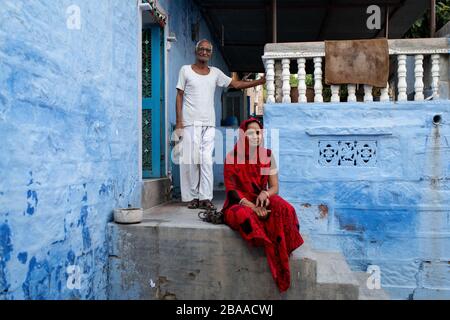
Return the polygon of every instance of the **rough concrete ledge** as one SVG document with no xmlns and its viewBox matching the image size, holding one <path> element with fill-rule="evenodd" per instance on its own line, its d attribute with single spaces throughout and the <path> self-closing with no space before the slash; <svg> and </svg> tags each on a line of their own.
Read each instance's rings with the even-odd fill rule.
<svg viewBox="0 0 450 320">
<path fill-rule="evenodd" d="M 157 179 L 147 179 L 143 180 L 142 189 L 142 198 L 141 205 L 144 210 L 146 210 L 164 203 L 171 200 L 171 183 L 169 178 L 161 178 Z"/>
<path fill-rule="evenodd" d="M 109 224 L 109 273 L 110 284 L 108 289 L 109 299 L 222 299 L 239 300 L 268 299 L 359 299 L 359 283 L 348 267 L 342 255 L 335 253 L 317 252 L 311 249 L 306 238 L 305 244 L 294 252 L 291 258 L 291 288 L 284 294 L 279 293 L 271 276 L 263 249 L 251 247 L 245 243 L 237 233 L 225 225 L 213 225 L 200 221 L 197 216 L 199 210 L 190 210 L 178 203 L 169 203 L 146 211 L 143 223 L 135 225 L 127 225 Z"/>
</svg>

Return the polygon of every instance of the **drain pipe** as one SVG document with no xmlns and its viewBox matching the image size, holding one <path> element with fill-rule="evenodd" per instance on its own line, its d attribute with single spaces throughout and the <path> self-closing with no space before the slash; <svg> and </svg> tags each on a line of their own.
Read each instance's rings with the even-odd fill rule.
<svg viewBox="0 0 450 320">
<path fill-rule="evenodd" d="M 441 125 L 442 120 L 442 116 L 439 114 L 437 114 L 433 116 L 433 124 L 434 126 L 438 126 Z"/>
</svg>

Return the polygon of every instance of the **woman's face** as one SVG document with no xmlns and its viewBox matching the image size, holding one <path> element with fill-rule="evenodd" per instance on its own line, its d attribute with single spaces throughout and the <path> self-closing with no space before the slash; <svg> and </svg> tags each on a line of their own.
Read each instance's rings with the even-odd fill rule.
<svg viewBox="0 0 450 320">
<path fill-rule="evenodd" d="M 262 140 L 262 134 L 263 134 L 262 130 L 257 122 L 251 122 L 247 127 L 245 134 L 247 137 L 249 141 L 249 145 L 255 147 L 253 146 L 258 146 L 261 144 Z"/>
</svg>

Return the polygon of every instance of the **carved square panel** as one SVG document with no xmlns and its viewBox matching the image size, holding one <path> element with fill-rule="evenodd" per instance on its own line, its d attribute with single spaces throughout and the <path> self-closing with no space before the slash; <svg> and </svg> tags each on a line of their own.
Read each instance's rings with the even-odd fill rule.
<svg viewBox="0 0 450 320">
<path fill-rule="evenodd" d="M 377 165 L 377 141 L 361 140 L 323 140 L 318 142 L 318 161 L 321 166 L 333 167 L 334 166 L 343 166 L 347 167 L 352 166 L 372 167 Z"/>
</svg>

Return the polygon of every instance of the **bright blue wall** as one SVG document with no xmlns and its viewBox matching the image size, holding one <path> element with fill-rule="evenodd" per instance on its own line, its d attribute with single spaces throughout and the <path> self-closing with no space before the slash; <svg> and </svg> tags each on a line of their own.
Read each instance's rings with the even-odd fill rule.
<svg viewBox="0 0 450 320">
<path fill-rule="evenodd" d="M 135 0 L 73 1 L 65 0 L 32 2 L 5 0 L 0 8 L 0 133 L 1 140 L 0 175 L 0 299 L 99 299 L 106 298 L 107 272 L 106 223 L 111 220 L 113 207 L 140 206 L 141 186 L 139 181 L 138 152 L 138 44 L 137 31 L 138 13 Z M 176 84 L 180 66 L 195 62 L 194 50 L 195 42 L 191 40 L 191 23 L 200 20 L 200 38 L 212 38 L 197 8 L 190 0 L 174 1 L 158 1 L 169 15 L 169 31 L 175 33 L 178 39 L 167 53 L 169 122 L 175 124 L 175 108 Z M 70 290 L 67 286 L 67 266 L 79 266 L 83 272 L 81 290 Z M 81 30 L 69 30 L 66 26 L 68 15 L 66 10 L 73 3 L 81 8 Z M 216 48 L 211 64 L 230 74 L 215 43 Z M 221 117 L 221 90 L 217 90 L 215 104 L 218 125 Z M 216 184 L 223 180 L 222 169 L 215 167 Z M 178 166 L 174 173 L 177 182 Z"/>
<path fill-rule="evenodd" d="M 334 104 L 289 104 L 265 105 L 265 123 L 267 129 L 279 129 L 279 141 L 280 193 L 296 207 L 299 216 L 302 232 L 308 235 L 312 245 L 318 249 L 341 250 L 354 270 L 366 271 L 368 265 L 378 265 L 381 269 L 382 286 L 396 299 L 450 298 L 450 101 L 437 102 L 377 103 L 370 104 L 356 103 Z M 337 140 L 376 142 L 376 163 L 365 166 L 324 166 L 319 163 L 319 141 L 328 142 Z M 442 124 L 437 127 L 432 124 L 432 117 L 437 114 L 442 114 Z"/>
<path fill-rule="evenodd" d="M 0 299 L 59 299 L 64 298 L 97 299 L 106 298 L 107 270 L 106 223 L 111 220 L 112 208 L 140 204 L 140 191 L 138 157 L 137 9 L 135 0 L 76 0 L 41 1 L 3 0 L 0 9 L 0 187 Z M 81 30 L 69 30 L 66 26 L 66 9 L 74 3 L 81 8 Z M 82 274 L 80 290 L 68 290 L 66 268 L 70 265 L 80 266 Z"/>
</svg>

